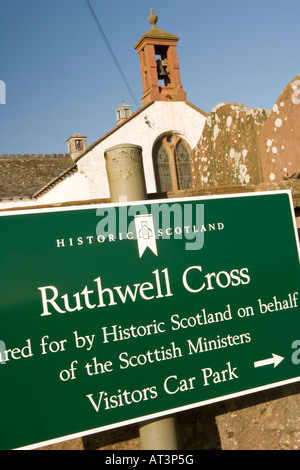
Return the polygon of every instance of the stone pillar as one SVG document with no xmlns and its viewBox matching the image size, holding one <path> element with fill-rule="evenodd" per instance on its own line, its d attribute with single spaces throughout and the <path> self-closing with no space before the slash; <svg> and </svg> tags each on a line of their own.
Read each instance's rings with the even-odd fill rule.
<svg viewBox="0 0 300 470">
<path fill-rule="evenodd" d="M 145 200 L 147 196 L 142 157 L 142 147 L 132 144 L 121 144 L 110 148 L 104 152 L 111 199 L 112 202 L 118 202 L 122 200 L 132 201 Z"/>
</svg>

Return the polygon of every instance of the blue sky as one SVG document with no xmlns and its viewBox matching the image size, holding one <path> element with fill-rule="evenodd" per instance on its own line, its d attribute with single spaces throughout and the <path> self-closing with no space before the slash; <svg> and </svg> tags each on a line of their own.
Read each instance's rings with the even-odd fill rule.
<svg viewBox="0 0 300 470">
<path fill-rule="evenodd" d="M 0 0 L 0 79 L 6 83 L 6 104 L 0 104 L 0 153 L 67 153 L 66 139 L 76 132 L 86 135 L 88 146 L 116 125 L 116 108 L 124 101 L 136 110 L 137 106 L 125 85 L 87 7 L 85 0 Z M 133 48 L 137 41 L 151 26 L 147 20 L 151 7 L 158 16 L 157 26 L 180 37 L 178 51 L 182 82 L 189 101 L 207 113 L 220 102 L 238 102 L 248 106 L 271 109 L 284 88 L 300 71 L 300 0 L 183 0 L 90 0 L 113 51 L 140 106 L 142 91 L 138 54 Z"/>
</svg>

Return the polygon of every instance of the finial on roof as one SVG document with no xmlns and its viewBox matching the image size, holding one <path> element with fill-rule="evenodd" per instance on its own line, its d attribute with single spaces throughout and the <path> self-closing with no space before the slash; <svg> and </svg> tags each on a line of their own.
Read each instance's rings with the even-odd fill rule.
<svg viewBox="0 0 300 470">
<path fill-rule="evenodd" d="M 149 21 L 152 25 L 152 27 L 156 26 L 157 20 L 158 20 L 158 16 L 154 14 L 153 8 L 151 8 L 151 14 L 148 18 Z"/>
</svg>

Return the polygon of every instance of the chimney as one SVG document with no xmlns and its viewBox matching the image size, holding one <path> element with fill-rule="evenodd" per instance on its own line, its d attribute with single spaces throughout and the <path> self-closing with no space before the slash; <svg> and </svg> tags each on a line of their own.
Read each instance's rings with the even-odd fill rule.
<svg viewBox="0 0 300 470">
<path fill-rule="evenodd" d="M 86 136 L 81 135 L 77 133 L 75 133 L 67 140 L 68 148 L 68 152 L 74 161 L 78 156 L 79 156 L 85 151 L 87 147 L 86 142 Z"/>
</svg>

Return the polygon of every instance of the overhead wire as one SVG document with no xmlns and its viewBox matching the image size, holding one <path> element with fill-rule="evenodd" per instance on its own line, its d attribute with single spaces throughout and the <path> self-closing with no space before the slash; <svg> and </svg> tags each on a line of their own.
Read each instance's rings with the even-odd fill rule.
<svg viewBox="0 0 300 470">
<path fill-rule="evenodd" d="M 124 83 L 133 99 L 136 104 L 137 108 L 139 108 L 139 104 L 127 80 L 117 59 L 104 32 L 99 21 L 95 12 L 89 0 L 85 0 L 86 4 L 88 7 L 96 24 L 99 31 L 110 54 L 119 72 Z"/>
</svg>

